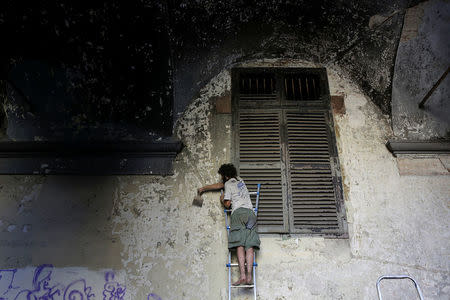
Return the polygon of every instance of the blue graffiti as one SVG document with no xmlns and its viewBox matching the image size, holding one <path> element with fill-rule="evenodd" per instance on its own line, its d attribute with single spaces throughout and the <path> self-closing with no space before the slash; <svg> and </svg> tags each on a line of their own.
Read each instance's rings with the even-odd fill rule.
<svg viewBox="0 0 450 300">
<path fill-rule="evenodd" d="M 37 267 L 34 273 L 32 285 L 32 290 L 27 289 L 20 291 L 14 299 L 17 300 L 54 300 L 56 296 L 61 294 L 61 290 L 59 289 L 57 285 L 50 287 L 51 276 L 53 271 L 53 265 L 49 264 L 44 264 Z"/>
<path fill-rule="evenodd" d="M 152 293 L 150 293 L 147 298 L 147 300 L 162 300 L 162 298 L 156 294 Z"/>
<path fill-rule="evenodd" d="M 66 300 L 90 300 L 90 299 L 95 297 L 95 295 L 92 291 L 92 287 L 88 287 L 85 280 L 84 279 L 80 279 L 75 281 L 68 285 L 64 293 L 64 295 L 63 299 Z"/>
<path fill-rule="evenodd" d="M 13 285 L 14 277 L 17 271 L 17 269 L 0 269 L 0 300 L 7 300 L 6 296 L 10 291 L 14 289 L 18 289 L 20 287 L 14 287 Z"/>
<path fill-rule="evenodd" d="M 105 282 L 103 293 L 103 300 L 123 300 L 126 291 L 126 287 L 118 283 L 118 282 L 114 281 L 115 274 L 113 271 L 109 271 L 105 273 Z"/>
<path fill-rule="evenodd" d="M 52 278 L 54 272 L 54 268 L 52 264 L 44 264 L 35 268 L 30 289 L 21 289 L 17 286 L 14 286 L 14 280 L 18 269 L 0 269 L 0 300 L 90 300 L 94 300 L 96 296 L 91 287 L 87 285 L 86 280 L 82 278 L 74 281 L 65 287 L 59 283 L 55 283 Z M 103 289 L 103 300 L 124 300 L 126 290 L 126 286 L 120 283 L 115 280 L 115 274 L 112 270 L 105 273 L 105 283 Z M 147 294 L 146 300 L 162 300 L 161 297 L 154 293 Z"/>
</svg>

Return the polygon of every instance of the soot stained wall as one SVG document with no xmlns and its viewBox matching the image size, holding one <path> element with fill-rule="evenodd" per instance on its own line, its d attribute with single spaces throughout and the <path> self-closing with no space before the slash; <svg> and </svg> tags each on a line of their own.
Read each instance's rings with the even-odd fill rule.
<svg viewBox="0 0 450 300">
<path fill-rule="evenodd" d="M 391 81 L 395 56 L 402 25 L 404 10 L 418 1 L 297 1 L 293 2 L 285 1 L 204 1 L 200 3 L 182 3 L 170 10 L 176 35 L 174 43 L 176 67 L 174 77 L 175 112 L 178 116 L 204 83 L 224 67 L 250 59 L 271 58 L 296 58 L 322 64 L 338 63 L 360 86 L 386 114 L 390 114 Z"/>
<path fill-rule="evenodd" d="M 392 122 L 394 133 L 397 139 L 413 140 L 450 139 L 450 104 L 449 100 L 450 88 L 450 80 L 448 76 L 444 78 L 433 92 L 422 109 L 418 105 L 446 71 L 450 64 L 450 42 L 448 35 L 450 28 L 450 5 L 449 1 L 432 0 L 420 4 L 408 10 L 405 18 L 402 35 L 397 54 L 395 68 L 395 75 L 393 79 L 392 102 Z"/>
<path fill-rule="evenodd" d="M 50 3 L 39 1 L 3 1 L 0 10 L 0 31 L 4 44 L 0 54 L 1 77 L 6 83 L 1 93 L 8 95 L 4 102 L 9 122 L 8 136 L 16 140 L 42 139 L 47 140 L 96 139 L 145 139 L 154 134 L 170 136 L 172 127 L 171 61 L 165 6 L 157 3 L 106 1 L 94 4 L 82 2 L 57 1 Z"/>
<path fill-rule="evenodd" d="M 0 59 L 2 79 L 8 81 L 2 91 L 9 125 L 8 134 L 13 139 L 114 139 L 147 139 L 159 135 L 171 135 L 174 122 L 197 95 L 201 87 L 225 67 L 253 58 L 298 58 L 322 64 L 338 63 L 360 86 L 385 113 L 389 113 L 392 71 L 404 10 L 418 2 L 411 0 L 381 1 L 289 1 L 273 0 L 251 1 L 185 1 L 179 0 L 167 1 L 106 1 L 94 4 L 73 3 L 59 0 L 51 4 L 36 0 L 30 4 L 25 1 L 3 2 L 0 15 L 0 33 L 7 46 L 1 48 Z"/>
</svg>

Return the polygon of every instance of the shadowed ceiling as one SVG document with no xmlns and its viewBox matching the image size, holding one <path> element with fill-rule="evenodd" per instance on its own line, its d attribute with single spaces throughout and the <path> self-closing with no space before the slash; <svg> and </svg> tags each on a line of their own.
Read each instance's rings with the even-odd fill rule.
<svg viewBox="0 0 450 300">
<path fill-rule="evenodd" d="M 260 58 L 294 58 L 324 64 L 337 63 L 385 113 L 390 114 L 391 85 L 394 62 L 405 10 L 420 1 L 384 1 L 212 1 L 66 1 L 56 0 L 51 1 L 3 1 L 0 5 L 0 35 L 3 41 L 0 54 L 3 103 L 9 119 L 23 117 L 29 124 L 14 132 L 16 138 L 26 140 L 38 135 L 46 139 L 146 139 L 150 137 L 171 135 L 173 122 L 204 84 L 224 68 L 243 61 Z"/>
</svg>

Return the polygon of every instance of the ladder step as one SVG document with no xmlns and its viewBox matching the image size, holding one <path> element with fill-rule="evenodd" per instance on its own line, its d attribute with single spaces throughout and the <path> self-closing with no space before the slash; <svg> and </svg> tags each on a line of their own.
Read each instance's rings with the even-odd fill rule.
<svg viewBox="0 0 450 300">
<path fill-rule="evenodd" d="M 233 210 L 229 209 L 224 209 L 224 212 L 227 213 L 231 212 Z M 253 211 L 256 212 L 258 211 L 258 208 L 253 208 Z"/>
<path fill-rule="evenodd" d="M 238 263 L 230 263 L 232 264 L 227 263 L 226 266 L 227 267 L 235 267 L 239 266 Z M 253 263 L 253 267 L 254 265 L 255 267 L 259 265 L 257 263 Z M 247 266 L 247 263 L 245 263 L 245 266 Z"/>
<path fill-rule="evenodd" d="M 231 285 L 231 288 L 254 288 L 254 285 L 243 285 L 235 286 Z"/>
</svg>

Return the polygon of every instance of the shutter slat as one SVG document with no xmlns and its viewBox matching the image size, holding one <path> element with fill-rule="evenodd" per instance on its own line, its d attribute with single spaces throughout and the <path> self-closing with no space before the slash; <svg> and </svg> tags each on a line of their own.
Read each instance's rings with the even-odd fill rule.
<svg viewBox="0 0 450 300">
<path fill-rule="evenodd" d="M 276 94 L 267 95 L 247 95 L 243 96 L 243 95 L 240 96 L 240 100 L 245 101 L 253 101 L 276 100 Z"/>
<path fill-rule="evenodd" d="M 304 205 L 301 205 L 294 203 L 294 206 L 296 210 L 300 211 L 304 210 L 323 209 L 331 209 L 336 210 L 336 205 L 335 207 L 334 203 L 329 202 L 328 204 L 315 204 L 311 202 L 308 203 Z"/>
<path fill-rule="evenodd" d="M 331 176 L 331 172 L 328 167 L 327 169 L 310 169 L 312 170 L 304 169 L 298 170 L 298 169 L 293 171 L 295 176 L 307 175 L 310 176 L 315 174 L 318 175 L 326 174 Z"/>
<path fill-rule="evenodd" d="M 294 140 L 292 139 L 288 141 L 290 145 L 301 145 L 306 147 L 307 146 L 319 146 L 321 147 L 328 146 L 328 141 L 314 140 Z"/>
<path fill-rule="evenodd" d="M 241 138 L 243 138 L 245 140 L 254 140 L 262 137 L 263 140 L 265 140 L 269 138 L 272 140 L 279 142 L 279 139 L 278 140 L 274 138 L 279 138 L 279 137 L 278 132 L 273 131 L 275 132 L 273 133 L 268 132 L 260 133 L 262 132 L 246 133 L 241 133 Z"/>
<path fill-rule="evenodd" d="M 299 186 L 297 185 L 292 188 L 299 193 L 306 193 L 310 192 L 313 193 L 324 192 L 322 193 L 331 192 L 329 191 L 333 192 L 334 191 L 333 187 L 323 185 L 309 186 Z"/>
<path fill-rule="evenodd" d="M 309 144 L 295 143 L 291 143 L 289 147 L 289 149 L 294 150 L 309 150 L 307 151 L 316 150 L 327 150 L 329 146 L 325 145 L 319 145 Z"/>
<path fill-rule="evenodd" d="M 306 151 L 295 149 L 290 148 L 291 151 L 295 153 L 296 154 L 292 154 L 291 157 L 304 157 L 308 158 L 313 157 L 324 157 L 329 158 L 329 152 L 327 151 L 321 151 L 317 150 L 313 152 L 311 151 Z"/>
<path fill-rule="evenodd" d="M 328 146 L 328 139 L 327 139 L 323 137 L 311 137 L 307 138 L 290 138 L 289 141 L 300 142 L 311 142 L 309 143 L 316 142 L 320 142 L 324 143 L 325 142 Z"/>
<path fill-rule="evenodd" d="M 334 222 L 331 223 L 327 221 L 303 221 L 301 222 L 294 222 L 294 226 L 302 227 L 302 229 L 305 228 L 311 228 L 319 230 L 330 229 L 338 229 L 338 223 L 334 223 Z"/>
<path fill-rule="evenodd" d="M 305 177 L 301 179 L 293 178 L 291 181 L 291 182 L 296 184 L 297 185 L 304 185 L 306 186 L 312 184 L 319 184 L 319 185 L 323 184 L 327 184 L 332 183 L 332 180 L 329 178 L 317 177 L 313 178 L 309 177 Z"/>
<path fill-rule="evenodd" d="M 296 213 L 308 215 L 319 215 L 323 213 L 327 214 L 331 216 L 336 216 L 336 207 L 322 207 L 318 206 L 316 207 L 308 208 L 308 209 L 300 207 L 295 207 Z"/>
<path fill-rule="evenodd" d="M 334 199 L 330 197 L 330 198 L 321 197 L 319 198 L 299 199 L 293 199 L 293 204 L 294 206 L 303 207 L 307 207 L 316 205 L 325 206 L 335 206 L 336 204 Z"/>
<path fill-rule="evenodd" d="M 301 220 L 299 219 L 295 222 L 306 222 L 310 221 L 319 222 L 323 222 L 329 224 L 333 224 L 333 223 L 337 224 L 337 220 L 335 216 L 323 216 L 319 215 L 315 216 L 309 216 L 302 214 L 295 214 L 294 212 L 294 217 L 296 216 L 300 218 L 301 218 Z"/>
<path fill-rule="evenodd" d="M 329 163 L 329 159 L 322 158 L 322 159 L 311 160 L 307 159 L 295 159 L 291 160 L 291 162 L 296 163 L 306 163 L 311 162 L 309 163 L 313 162 L 313 163 L 315 162 L 320 163 L 318 162 L 325 163 Z"/>
<path fill-rule="evenodd" d="M 272 153 L 279 154 L 280 150 L 280 148 L 278 147 L 266 147 L 262 149 L 261 149 L 258 147 L 252 147 L 248 146 L 246 147 L 242 147 L 241 149 L 241 153 L 257 153 L 255 154 L 262 153 Z"/>
<path fill-rule="evenodd" d="M 309 199 L 316 199 L 316 197 L 330 197 L 330 198 L 334 197 L 334 194 L 332 193 L 301 193 L 297 191 L 294 191 L 293 194 L 296 194 L 296 199 L 298 199 L 298 197 L 306 197 Z M 300 201 L 302 200 L 297 200 Z"/>
</svg>

